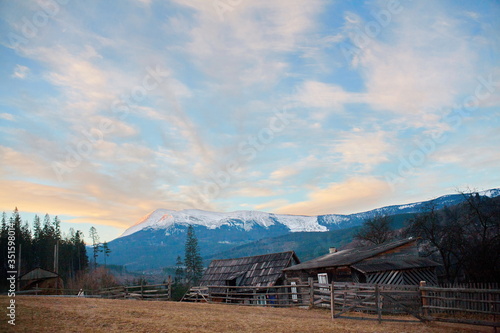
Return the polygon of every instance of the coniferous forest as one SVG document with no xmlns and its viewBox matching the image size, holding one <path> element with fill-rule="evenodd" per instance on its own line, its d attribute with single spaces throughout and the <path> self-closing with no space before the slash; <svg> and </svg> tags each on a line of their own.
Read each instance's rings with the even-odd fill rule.
<svg viewBox="0 0 500 333">
<path fill-rule="evenodd" d="M 57 216 L 52 219 L 47 213 L 42 220 L 38 215 L 35 215 L 31 228 L 28 221 L 23 221 L 17 207 L 9 218 L 3 211 L 1 224 L 0 239 L 1 262 L 0 267 L 0 292 L 6 291 L 8 286 L 7 275 L 7 271 L 12 270 L 8 265 L 8 254 L 12 247 L 12 243 L 9 245 L 9 230 L 11 236 L 13 230 L 15 235 L 15 260 L 16 270 L 20 271 L 20 275 L 24 274 L 35 268 L 39 267 L 51 271 L 55 271 L 54 262 L 55 248 L 58 244 L 58 274 L 62 277 L 63 281 L 67 281 L 76 277 L 78 272 L 84 271 L 88 268 L 89 264 L 85 246 L 83 233 L 79 230 L 75 230 L 71 229 L 67 235 L 62 235 L 60 226 L 61 222 Z"/>
</svg>

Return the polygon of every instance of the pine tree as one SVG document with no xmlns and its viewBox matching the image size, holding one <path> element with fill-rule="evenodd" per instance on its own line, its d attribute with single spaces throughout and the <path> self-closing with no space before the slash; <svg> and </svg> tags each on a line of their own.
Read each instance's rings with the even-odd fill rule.
<svg viewBox="0 0 500 333">
<path fill-rule="evenodd" d="M 7 235 L 6 214 L 4 211 L 2 214 L 1 229 L 0 238 L 4 238 L 4 236 L 6 237 Z"/>
<path fill-rule="evenodd" d="M 174 283 L 178 284 L 183 282 L 184 277 L 184 268 L 183 266 L 184 264 L 181 257 L 182 256 L 178 256 L 176 262 L 176 268 L 175 272 Z"/>
<path fill-rule="evenodd" d="M 83 239 L 85 234 L 78 229 L 74 234 L 71 240 L 73 245 L 75 261 L 74 259 L 75 271 L 85 270 L 88 266 L 88 257 L 87 257 L 85 244 Z"/>
<path fill-rule="evenodd" d="M 42 231 L 43 237 L 50 238 L 52 238 L 54 234 L 52 223 L 51 223 L 49 214 L 45 214 L 44 219 Z"/>
<path fill-rule="evenodd" d="M 90 229 L 90 236 L 92 240 L 93 256 L 94 265 L 94 269 L 98 268 L 97 267 L 97 260 L 98 254 L 100 251 L 100 249 L 101 245 L 99 241 L 99 237 L 95 228 L 95 227 L 92 226 Z"/>
<path fill-rule="evenodd" d="M 41 226 L 40 217 L 37 215 L 35 215 L 33 223 L 33 235 L 35 239 L 38 239 L 40 236 L 42 231 Z"/>
<path fill-rule="evenodd" d="M 54 235 L 54 229 L 52 224 L 50 218 L 49 214 L 45 214 L 40 234 L 40 238 L 38 244 L 39 250 L 40 266 L 45 269 L 51 270 L 53 269 L 54 249 L 56 242 Z"/>
<path fill-rule="evenodd" d="M 110 250 L 106 241 L 102 244 L 103 250 L 102 248 L 102 252 L 104 253 L 104 265 L 106 268 L 106 259 L 112 251 L 111 252 L 111 248 Z"/>
<path fill-rule="evenodd" d="M 187 235 L 185 247 L 185 272 L 186 278 L 188 283 L 192 285 L 197 285 L 202 276 L 203 270 L 203 266 L 197 239 L 195 233 L 193 226 L 189 225 L 187 232 Z"/>
<path fill-rule="evenodd" d="M 56 240 L 60 240 L 61 238 L 61 234 L 60 223 L 61 223 L 58 217 L 59 216 L 55 216 L 53 224 L 54 237 L 55 235 Z"/>
</svg>

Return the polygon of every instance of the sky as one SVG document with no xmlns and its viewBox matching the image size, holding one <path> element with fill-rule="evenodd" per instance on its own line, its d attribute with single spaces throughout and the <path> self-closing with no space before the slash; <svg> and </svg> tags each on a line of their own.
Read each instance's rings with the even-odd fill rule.
<svg viewBox="0 0 500 333">
<path fill-rule="evenodd" d="M 500 7 L 499 1 L 466 1 L 186 0 L 159 1 L 155 0 L 94 1 L 52 0 L 0 1 L 0 211 L 10 212 L 17 206 L 23 218 L 31 222 L 33 214 L 60 216 L 65 233 L 71 228 L 82 230 L 87 237 L 89 228 L 94 225 L 103 240 L 111 240 L 154 209 L 200 209 L 216 211 L 258 210 L 275 213 L 308 215 L 356 213 L 388 205 L 421 201 L 465 189 L 482 190 L 500 187 Z"/>
</svg>

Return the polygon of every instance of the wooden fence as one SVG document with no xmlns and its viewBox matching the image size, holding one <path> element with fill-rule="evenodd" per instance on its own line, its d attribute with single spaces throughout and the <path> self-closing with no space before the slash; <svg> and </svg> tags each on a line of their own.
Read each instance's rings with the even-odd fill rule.
<svg viewBox="0 0 500 333">
<path fill-rule="evenodd" d="M 311 290 L 309 284 L 301 285 L 264 286 L 260 287 L 250 286 L 208 286 L 207 291 L 206 300 L 211 303 L 219 303 L 236 304 L 253 306 L 286 307 L 304 306 L 305 305 L 309 306 L 310 302 Z"/>
<path fill-rule="evenodd" d="M 165 283 L 167 284 L 146 285 L 126 286 L 122 286 L 103 289 L 98 293 L 104 298 L 118 299 L 119 298 L 130 299 L 153 300 L 171 300 L 172 291 L 171 288 L 171 283 Z"/>
<path fill-rule="evenodd" d="M 34 295 L 57 296 L 77 296 L 81 291 L 87 297 L 101 297 L 99 294 L 99 290 L 68 289 L 56 288 L 32 288 L 34 289 L 26 290 L 16 291 L 16 294 L 21 295 Z"/>
<path fill-rule="evenodd" d="M 332 318 L 371 319 L 380 321 L 416 321 L 415 319 L 383 318 L 383 315 L 395 315 L 408 314 L 419 320 L 423 320 L 421 313 L 420 293 L 418 286 L 404 285 L 369 284 L 363 283 L 332 283 L 329 288 L 330 294 L 330 306 L 332 314 Z M 377 317 L 350 317 L 345 314 L 353 311 L 364 314 L 373 315 Z"/>
<path fill-rule="evenodd" d="M 122 298 L 127 299 L 156 300 L 171 300 L 172 291 L 170 282 L 165 284 L 147 285 L 125 286 L 119 286 L 97 290 L 70 289 L 40 288 L 36 288 L 29 290 L 16 292 L 16 294 L 23 295 L 47 295 L 72 297 L 76 297 L 80 296 L 85 297 L 94 297 L 116 299 Z"/>
<path fill-rule="evenodd" d="M 285 307 L 305 306 L 310 308 L 319 307 L 330 309 L 332 318 L 370 319 L 380 321 L 440 321 L 500 327 L 500 290 L 496 289 L 453 288 L 427 287 L 424 282 L 421 286 L 409 285 L 397 285 L 337 282 L 330 284 L 321 284 L 309 279 L 307 284 L 288 285 L 268 287 L 236 286 L 209 286 L 196 291 L 198 300 L 214 303 L 221 303 L 254 306 Z M 414 319 L 403 317 L 399 315 L 411 315 Z M 353 312 L 357 312 L 357 316 L 348 316 Z"/>
<path fill-rule="evenodd" d="M 420 287 L 422 302 L 422 311 L 425 318 L 431 320 L 462 323 L 500 327 L 500 289 L 493 289 L 453 288 L 429 287 L 423 285 Z"/>
</svg>

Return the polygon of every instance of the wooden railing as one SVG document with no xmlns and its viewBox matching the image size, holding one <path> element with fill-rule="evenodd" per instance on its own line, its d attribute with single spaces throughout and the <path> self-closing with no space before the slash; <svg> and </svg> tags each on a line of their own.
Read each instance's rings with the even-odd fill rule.
<svg viewBox="0 0 500 333">
<path fill-rule="evenodd" d="M 484 289 L 462 288 L 447 288 L 420 286 L 422 301 L 422 309 L 424 316 L 430 320 L 434 320 L 458 323 L 462 323 L 500 327 L 500 323 L 498 319 L 500 318 L 500 289 Z"/>
<path fill-rule="evenodd" d="M 170 300 L 172 293 L 171 287 L 172 283 L 165 283 L 167 284 L 145 285 L 127 286 L 123 286 L 108 288 L 100 290 L 99 294 L 104 298 L 118 299 L 119 298 L 131 299 L 152 300 Z"/>
<path fill-rule="evenodd" d="M 99 290 L 81 289 L 73 289 L 51 288 L 39 288 L 37 287 L 29 290 L 25 290 L 17 291 L 15 295 L 36 295 L 69 296 L 78 296 L 79 293 L 83 292 L 83 295 L 88 296 L 96 297 L 100 297 Z"/>
<path fill-rule="evenodd" d="M 427 287 L 423 282 L 421 286 L 407 285 L 392 285 L 340 282 L 329 284 L 320 284 L 310 279 L 307 284 L 256 287 L 252 286 L 211 286 L 203 288 L 201 300 L 213 303 L 221 303 L 254 306 L 281 307 L 289 307 L 300 306 L 329 308 L 333 319 L 337 318 L 370 319 L 380 321 L 441 321 L 500 327 L 500 290 L 494 289 L 451 288 Z M 415 319 L 398 316 L 403 314 L 410 315 Z M 354 317 L 348 316 L 349 312 L 358 312 Z"/>
<path fill-rule="evenodd" d="M 29 290 L 16 292 L 16 294 L 23 295 L 47 295 L 73 297 L 94 297 L 116 299 L 131 299 L 154 300 L 171 300 L 172 290 L 172 284 L 169 280 L 169 283 L 164 284 L 125 286 L 118 286 L 96 290 L 49 288 L 36 288 Z"/>
<path fill-rule="evenodd" d="M 254 306 L 275 307 L 290 307 L 310 305 L 310 287 L 307 283 L 303 285 L 291 285 L 269 286 L 208 286 L 208 292 L 206 296 L 208 302 L 215 303 L 222 303 Z"/>
</svg>

